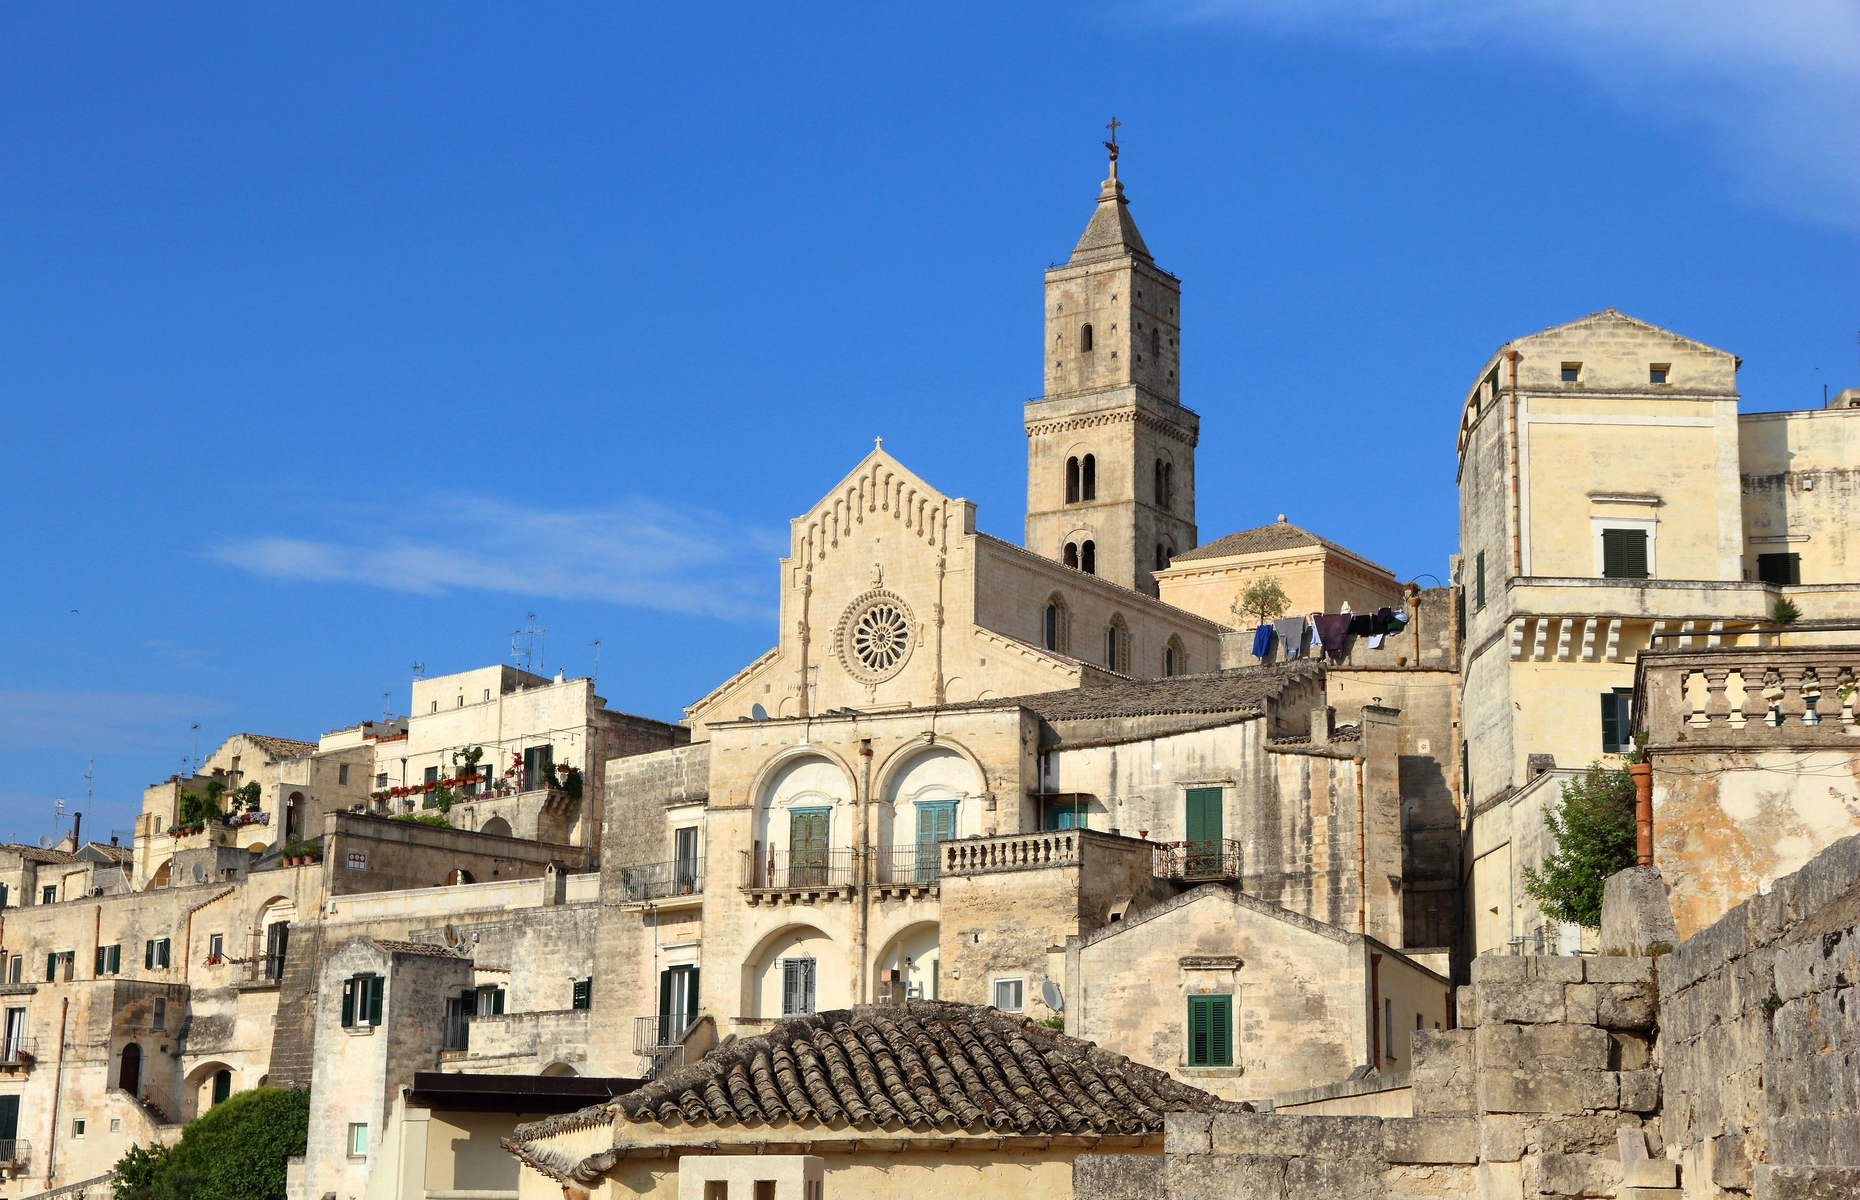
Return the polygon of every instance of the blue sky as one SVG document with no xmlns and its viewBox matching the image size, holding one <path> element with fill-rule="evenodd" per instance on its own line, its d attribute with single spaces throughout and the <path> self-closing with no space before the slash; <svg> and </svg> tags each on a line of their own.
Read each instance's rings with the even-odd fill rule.
<svg viewBox="0 0 1860 1200">
<path fill-rule="evenodd" d="M 875 435 L 938 487 L 977 501 L 983 529 L 1018 541 L 1025 494 L 1020 402 L 1039 390 L 1040 269 L 1070 252 L 1103 175 L 1102 124 L 1118 115 L 1131 208 L 1160 264 L 1183 278 L 1183 396 L 1202 416 L 1199 511 L 1203 541 L 1285 514 L 1409 576 L 1442 573 L 1454 539 L 1453 435 L 1459 400 L 1479 365 L 1503 340 L 1611 306 L 1741 354 L 1746 409 L 1802 408 L 1859 379 L 1855 273 L 1860 209 L 1860 18 L 1850 3 L 1598 0 L 1214 0 L 969 6 L 13 5 L 0 14 L 0 406 L 7 440 L 2 611 L 13 643 L 0 672 L 0 838 L 51 833 L 52 797 L 82 798 L 87 759 L 96 757 L 93 831 L 127 827 L 146 784 L 235 731 L 306 737 L 404 705 L 415 661 L 434 674 L 510 659 L 510 632 L 537 612 L 548 666 L 586 674 L 601 641 L 601 689 L 615 707 L 667 718 L 774 642 L 775 570 L 787 523 L 863 455 Z"/>
</svg>

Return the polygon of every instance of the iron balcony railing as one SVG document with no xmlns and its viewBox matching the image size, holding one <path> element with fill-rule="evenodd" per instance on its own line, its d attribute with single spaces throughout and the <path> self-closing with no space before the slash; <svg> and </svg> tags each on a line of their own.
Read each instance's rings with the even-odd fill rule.
<svg viewBox="0 0 1860 1200">
<path fill-rule="evenodd" d="M 0 1162 L 23 1164 L 30 1164 L 30 1141 L 25 1139 L 0 1139 Z"/>
<path fill-rule="evenodd" d="M 620 870 L 622 899 L 629 902 L 656 900 L 677 896 L 702 894 L 704 887 L 704 857 L 700 857 L 626 867 Z"/>
<path fill-rule="evenodd" d="M 1239 878 L 1241 874 L 1241 843 L 1233 838 L 1158 843 L 1155 848 L 1153 874 L 1159 878 L 1187 881 L 1208 881 Z"/>
<path fill-rule="evenodd" d="M 852 886 L 855 880 L 854 864 L 855 852 L 849 849 L 822 850 L 770 851 L 757 858 L 746 851 L 742 853 L 741 887 L 752 889 L 794 890 Z"/>
<path fill-rule="evenodd" d="M 36 1039 L 20 1036 L 0 1038 L 0 1066 L 29 1066 L 36 1061 L 37 1045 Z"/>
<path fill-rule="evenodd" d="M 634 1047 L 636 1055 L 649 1056 L 682 1044 L 682 1039 L 695 1022 L 696 1013 L 675 1012 L 635 1017 Z"/>
<path fill-rule="evenodd" d="M 873 851 L 872 883 L 892 886 L 937 883 L 942 877 L 942 850 L 947 842 L 928 842 L 910 846 L 881 847 Z"/>
</svg>

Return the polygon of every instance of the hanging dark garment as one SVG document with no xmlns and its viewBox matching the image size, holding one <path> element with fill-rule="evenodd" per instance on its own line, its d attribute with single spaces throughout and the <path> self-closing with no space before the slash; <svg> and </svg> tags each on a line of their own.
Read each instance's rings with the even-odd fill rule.
<svg viewBox="0 0 1860 1200">
<path fill-rule="evenodd" d="M 1325 652 L 1333 662 L 1341 662 L 1345 655 L 1345 641 L 1352 622 L 1351 614 L 1321 614 L 1312 618 Z"/>
<path fill-rule="evenodd" d="M 1371 617 L 1367 614 L 1357 614 L 1350 617 L 1349 633 L 1354 636 L 1368 636 L 1371 632 Z"/>
</svg>

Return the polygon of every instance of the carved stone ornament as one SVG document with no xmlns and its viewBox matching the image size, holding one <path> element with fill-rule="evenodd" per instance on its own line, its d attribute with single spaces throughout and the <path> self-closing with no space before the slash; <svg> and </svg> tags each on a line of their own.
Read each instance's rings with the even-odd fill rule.
<svg viewBox="0 0 1860 1200">
<path fill-rule="evenodd" d="M 868 685 L 881 683 L 897 675 L 907 663 L 916 641 L 917 622 L 910 608 L 900 596 L 881 588 L 875 588 L 854 600 L 841 617 L 835 638 L 838 654 L 845 669 L 852 677 Z"/>
</svg>

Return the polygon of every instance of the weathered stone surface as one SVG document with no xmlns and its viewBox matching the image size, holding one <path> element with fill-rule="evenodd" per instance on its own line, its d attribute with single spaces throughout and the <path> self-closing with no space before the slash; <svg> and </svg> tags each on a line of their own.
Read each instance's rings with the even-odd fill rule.
<svg viewBox="0 0 1860 1200">
<path fill-rule="evenodd" d="M 1383 1173 L 1384 1200 L 1475 1200 L 1477 1193 L 1477 1168 L 1469 1165 L 1399 1164 L 1390 1166 Z"/>
<path fill-rule="evenodd" d="M 1601 988 L 1608 985 L 1576 985 L 1565 985 L 1565 1020 L 1571 1023 L 1583 1025 L 1595 1025 L 1599 993 Z"/>
<path fill-rule="evenodd" d="M 1291 1200 L 1285 1189 L 1286 1158 L 1280 1156 L 1168 1155 L 1166 1173 L 1168 1200 Z M 1154 1193 L 1146 1200 L 1154 1200 L 1161 1193 Z"/>
<path fill-rule="evenodd" d="M 1622 1182 L 1622 1163 L 1603 1156 L 1545 1153 L 1535 1163 L 1540 1192 L 1564 1196 L 1599 1197 L 1613 1197 Z M 1527 1180 L 1532 1173 L 1527 1163 Z"/>
<path fill-rule="evenodd" d="M 1080 1154 L 1073 1161 L 1073 1192 L 1077 1200 L 1151 1200 L 1165 1193 L 1167 1159 L 1162 1155 Z"/>
<path fill-rule="evenodd" d="M 1596 1023 L 1605 1028 L 1614 1029 L 1643 1030 L 1653 1027 L 1655 1016 L 1653 1002 L 1648 989 L 1644 986 L 1628 984 L 1591 985 L 1597 999 Z"/>
<path fill-rule="evenodd" d="M 1535 955 L 1521 958 L 1527 965 L 1527 978 L 1537 981 L 1563 983 L 1579 983 L 1584 981 L 1583 960 L 1578 957 L 1565 957 L 1549 955 Z"/>
<path fill-rule="evenodd" d="M 1482 1069 L 1479 1074 L 1480 1110 L 1486 1112 L 1551 1113 L 1570 1114 L 1599 1109 L 1618 1108 L 1618 1079 L 1615 1073 L 1603 1071 L 1539 1071 Z"/>
<path fill-rule="evenodd" d="M 1210 1129 L 1214 1114 L 1206 1113 L 1179 1112 L 1165 1114 L 1165 1152 L 1169 1154 L 1206 1154 L 1210 1152 Z"/>
<path fill-rule="evenodd" d="M 1477 990 L 1474 986 L 1467 985 L 1456 988 L 1455 996 L 1455 1011 L 1459 1027 L 1463 1029 L 1475 1028 L 1478 1024 L 1477 1003 Z"/>
<path fill-rule="evenodd" d="M 1528 1119 L 1526 1128 L 1527 1148 L 1530 1152 L 1599 1155 L 1620 1160 L 1620 1132 L 1623 1127 L 1632 1128 L 1639 1124 L 1640 1118 L 1632 1115 L 1608 1111 L 1574 1116 Z"/>
<path fill-rule="evenodd" d="M 1479 1067 L 1485 1068 L 1562 1069 L 1609 1069 L 1611 1044 L 1608 1032 L 1594 1026 L 1493 1024 L 1484 1026 L 1475 1031 Z"/>
<path fill-rule="evenodd" d="M 1622 1189 L 1620 1194 L 1623 1200 L 1683 1200 L 1683 1190 L 1678 1188 L 1661 1188 L 1630 1186 Z"/>
<path fill-rule="evenodd" d="M 1652 958 L 1606 955 L 1584 959 L 1585 981 L 1591 983 L 1629 983 L 1648 984 L 1652 981 L 1654 962 Z"/>
<path fill-rule="evenodd" d="M 1527 1131 L 1532 1118 L 1511 1114 L 1486 1113 L 1478 1117 L 1481 1137 L 1480 1159 L 1489 1162 L 1516 1162 L 1522 1158 L 1527 1146 Z"/>
<path fill-rule="evenodd" d="M 1488 953 L 1477 957 L 1472 961 L 1470 978 L 1475 986 L 1484 983 L 1521 983 L 1527 980 L 1527 961 L 1524 957 Z"/>
<path fill-rule="evenodd" d="M 1752 1183 L 1752 1171 L 1744 1136 L 1740 1133 L 1727 1133 L 1711 1140 L 1711 1173 L 1713 1185 L 1722 1188 L 1750 1189 Z"/>
<path fill-rule="evenodd" d="M 1849 1200 L 1860 1195 L 1860 1168 L 1842 1167 L 1776 1166 L 1765 1164 L 1756 1166 L 1753 1175 L 1752 1200 Z"/>
<path fill-rule="evenodd" d="M 1470 1117 L 1387 1118 L 1383 1122 L 1383 1158 L 1390 1163 L 1475 1163 L 1480 1157 L 1480 1132 L 1478 1119 Z"/>
<path fill-rule="evenodd" d="M 1676 1161 L 1663 1158 L 1656 1159 L 1650 1158 L 1624 1164 L 1624 1183 L 1632 1187 L 1655 1188 L 1678 1188 L 1678 1165 Z"/>
<path fill-rule="evenodd" d="M 1649 947 L 1662 942 L 1669 950 L 1680 943 L 1666 884 L 1657 867 L 1630 867 L 1610 877 L 1604 887 L 1600 948 L 1603 956 L 1647 954 Z"/>
<path fill-rule="evenodd" d="M 1477 1178 L 1477 1195 L 1480 1200 L 1522 1200 L 1524 1193 L 1523 1164 L 1517 1161 L 1499 1162 L 1494 1161 L 1479 1163 Z"/>
<path fill-rule="evenodd" d="M 1469 1029 L 1414 1032 L 1410 1043 L 1411 1065 L 1410 1076 L 1413 1111 L 1416 1116 L 1474 1112 L 1477 1106 L 1477 1093 L 1474 1049 L 1477 1032 Z"/>
<path fill-rule="evenodd" d="M 1780 1119 L 1770 1122 L 1768 1129 L 1770 1162 L 1794 1165 L 1860 1167 L 1860 1113 L 1849 1111 Z"/>
<path fill-rule="evenodd" d="M 1385 1200 L 1381 1181 L 1382 1164 L 1375 1161 L 1352 1160 L 1336 1161 L 1314 1158 L 1293 1158 L 1286 1163 L 1284 1182 L 1287 1200 L 1322 1197 L 1326 1200 Z"/>
<path fill-rule="evenodd" d="M 1214 1114 L 1210 1133 L 1213 1155 L 1279 1155 L 1379 1161 L 1382 1149 L 1382 1118 L 1350 1116 L 1308 1116 L 1273 1114 Z"/>
<path fill-rule="evenodd" d="M 1525 1023 L 1555 1023 L 1565 1020 L 1564 993 L 1567 985 L 1544 982 L 1520 982 L 1516 983 L 1481 983 L 1474 986 L 1476 1018 L 1479 1025 L 1504 1022 Z"/>
<path fill-rule="evenodd" d="M 1656 1068 L 1619 1073 L 1620 1088 L 1618 1105 L 1622 1110 L 1637 1113 L 1648 1113 L 1659 1110 L 1661 1097 L 1660 1084 L 1660 1073 Z"/>
<path fill-rule="evenodd" d="M 1647 1067 L 1652 1059 L 1652 1040 L 1644 1034 L 1629 1031 L 1611 1030 L 1607 1032 L 1611 1045 L 1608 1068 L 1619 1071 L 1635 1071 Z"/>
</svg>

